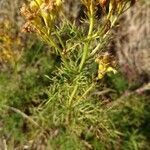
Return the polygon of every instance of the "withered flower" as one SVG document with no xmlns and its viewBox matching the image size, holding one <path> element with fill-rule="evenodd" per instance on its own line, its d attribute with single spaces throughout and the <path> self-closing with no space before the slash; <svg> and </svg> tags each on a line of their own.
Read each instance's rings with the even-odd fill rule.
<svg viewBox="0 0 150 150">
<path fill-rule="evenodd" d="M 25 4 L 21 7 L 20 11 L 21 13 L 25 18 L 26 20 L 30 20 L 34 19 L 35 15 L 36 14 L 31 13 L 31 12 Z"/>
<path fill-rule="evenodd" d="M 97 1 L 103 9 L 103 7 L 106 7 L 107 3 L 109 0 L 97 0 Z"/>
<path fill-rule="evenodd" d="M 36 29 L 32 26 L 31 21 L 30 23 L 29 21 L 25 23 L 22 29 L 22 32 L 35 32 Z"/>
</svg>

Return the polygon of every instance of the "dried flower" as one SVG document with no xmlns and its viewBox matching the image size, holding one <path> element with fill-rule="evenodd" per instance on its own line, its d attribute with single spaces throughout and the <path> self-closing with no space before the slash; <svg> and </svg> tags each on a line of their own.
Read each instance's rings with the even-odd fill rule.
<svg viewBox="0 0 150 150">
<path fill-rule="evenodd" d="M 97 0 L 97 1 L 103 9 L 104 6 L 105 8 L 108 2 L 108 0 Z"/>
<path fill-rule="evenodd" d="M 26 20 L 30 20 L 34 19 L 34 15 L 35 16 L 28 8 L 25 4 L 21 7 L 20 11 L 23 16 L 24 16 Z"/>
<path fill-rule="evenodd" d="M 35 28 L 32 26 L 31 21 L 30 23 L 29 21 L 25 23 L 23 27 L 22 32 L 35 32 Z"/>
</svg>

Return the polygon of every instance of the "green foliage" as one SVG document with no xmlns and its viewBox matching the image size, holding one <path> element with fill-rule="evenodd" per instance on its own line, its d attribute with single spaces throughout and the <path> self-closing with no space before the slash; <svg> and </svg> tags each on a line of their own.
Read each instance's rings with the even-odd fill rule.
<svg viewBox="0 0 150 150">
<path fill-rule="evenodd" d="M 124 91 L 128 89 L 128 85 L 127 81 L 126 81 L 121 73 L 113 74 L 111 73 L 110 75 L 109 73 L 106 79 L 107 84 L 114 89 L 120 94 L 124 92 L 126 92 Z"/>
<path fill-rule="evenodd" d="M 53 149 L 55 150 L 59 149 L 64 150 L 73 150 L 80 149 L 84 149 L 84 147 L 81 142 L 80 139 L 78 139 L 76 135 L 72 133 L 68 134 L 70 133 L 65 132 L 61 132 L 55 139 L 56 140 L 50 141 L 50 145 L 51 144 Z"/>
<path fill-rule="evenodd" d="M 23 132 L 27 132 L 25 131 L 28 130 L 28 123 L 21 115 L 14 112 L 8 107 L 14 107 L 20 110 L 28 115 L 32 115 L 32 108 L 39 104 L 42 100 L 43 100 L 48 97 L 45 93 L 45 89 L 49 84 L 49 80 L 46 79 L 43 75 L 46 73 L 50 72 L 49 68 L 50 68 L 50 62 L 48 67 L 45 65 L 47 64 L 42 62 L 44 59 L 45 63 L 46 61 L 50 61 L 49 58 L 52 58 L 50 55 L 46 55 L 42 52 L 39 51 L 39 53 L 35 55 L 35 54 L 31 56 L 28 55 L 29 52 L 33 53 L 32 50 L 34 45 L 34 51 L 41 49 L 40 45 L 42 44 L 41 42 L 39 46 L 37 46 L 35 41 L 35 44 L 29 49 L 24 53 L 24 57 L 22 59 L 18 64 L 18 66 L 17 70 L 11 70 L 14 72 L 8 72 L 10 71 L 0 73 L 1 78 L 0 79 L 0 110 L 2 113 L 1 118 L 4 122 L 2 124 L 6 135 L 10 133 L 10 136 L 21 142 L 22 138 L 18 138 L 21 136 L 24 137 L 24 136 Z M 37 60 L 33 60 L 36 58 L 34 57 L 41 57 L 42 61 L 38 62 L 38 67 L 35 67 L 37 62 Z M 29 58 L 30 60 L 33 63 L 29 63 Z M 50 60 L 53 61 L 52 59 Z"/>
<path fill-rule="evenodd" d="M 56 67 L 60 65 L 60 58 L 56 65 L 53 59 L 57 59 L 57 57 L 52 57 L 51 55 L 41 51 L 36 55 L 29 56 L 28 52 L 35 51 L 33 47 L 40 48 L 40 45 L 36 47 L 33 45 L 31 49 L 26 51 L 23 59 L 18 66 L 27 66 L 25 67 L 17 67 L 21 69 L 10 75 L 9 72 L 1 72 L 1 84 L 0 92 L 1 100 L 1 116 L 3 131 L 0 132 L 1 136 L 9 135 L 8 146 L 12 145 L 13 142 L 14 147 L 26 145 L 24 144 L 31 145 L 27 142 L 33 138 L 35 142 L 38 134 L 44 131 L 48 131 L 46 148 L 59 149 L 95 149 L 99 150 L 112 149 L 148 149 L 149 129 L 149 106 L 148 97 L 141 97 L 134 95 L 121 100 L 117 97 L 111 102 L 105 104 L 103 98 L 93 95 L 96 83 L 101 85 L 97 86 L 97 90 L 100 90 L 102 85 L 95 80 L 95 82 L 91 82 L 96 73 L 96 66 L 93 72 L 93 65 L 87 69 L 77 78 L 75 73 L 73 73 L 66 69 Z M 5 108 L 4 105 L 14 107 L 20 110 L 30 117 L 40 125 L 42 129 L 34 127 L 34 125 L 20 114 L 11 110 L 9 107 Z M 109 79 L 108 86 L 117 91 L 122 91 L 122 88 L 116 88 L 114 83 L 120 84 L 120 82 L 112 82 Z M 70 96 L 77 82 L 78 84 L 78 90 L 73 97 Z M 115 80 L 125 80 L 117 74 Z M 38 68 L 36 67 L 37 63 L 36 56 L 38 59 Z M 29 58 L 32 63 L 29 63 Z M 52 64 L 51 66 L 46 64 Z M 88 69 L 91 72 L 87 72 Z"/>
<path fill-rule="evenodd" d="M 40 6 L 44 1 L 33 1 L 35 7 L 31 6 L 23 8 L 22 12 L 26 18 L 30 26 L 26 26 L 26 31 L 35 29 L 38 36 L 42 38 L 44 42 L 38 40 L 34 41 L 30 48 L 25 51 L 22 59 L 18 62 L 16 67 L 12 68 L 11 72 L 4 72 L 0 73 L 1 80 L 0 91 L 0 108 L 2 124 L 2 130 L 0 130 L 0 135 L 3 137 L 10 135 L 6 140 L 8 147 L 13 143 L 13 149 L 20 147 L 23 149 L 26 144 L 31 149 L 59 149 L 63 150 L 90 149 L 100 150 L 115 149 L 147 149 L 149 135 L 146 135 L 149 125 L 147 125 L 149 117 L 149 111 L 147 97 L 143 96 L 139 97 L 138 95 L 131 96 L 124 96 L 123 99 L 119 97 L 126 91 L 128 87 L 127 83 L 121 74 L 107 74 L 107 69 L 112 67 L 111 61 L 108 56 L 101 60 L 105 64 L 99 64 L 104 71 L 102 75 L 105 79 L 97 80 L 97 65 L 94 61 L 97 55 L 101 56 L 103 50 L 110 37 L 111 30 L 120 15 L 127 7 L 125 7 L 127 3 L 120 1 L 116 3 L 109 2 L 110 8 L 110 12 L 106 12 L 104 7 L 104 17 L 97 20 L 95 7 L 99 2 L 93 1 L 93 3 L 88 1 L 82 1 L 87 9 L 87 18 L 80 28 L 74 23 L 69 21 L 63 16 L 60 24 L 54 25 L 57 19 L 60 6 L 57 2 L 53 5 L 56 7 L 48 8 L 45 12 L 45 6 Z M 33 8 L 38 9 L 37 13 Z M 46 15 L 49 11 L 49 16 Z M 108 88 L 110 90 L 105 92 Z"/>
</svg>

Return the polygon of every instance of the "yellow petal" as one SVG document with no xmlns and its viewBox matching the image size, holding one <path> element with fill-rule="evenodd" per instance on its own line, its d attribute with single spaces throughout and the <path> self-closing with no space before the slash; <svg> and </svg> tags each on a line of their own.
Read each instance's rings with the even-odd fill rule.
<svg viewBox="0 0 150 150">
<path fill-rule="evenodd" d="M 99 64 L 99 71 L 101 71 L 102 72 L 107 70 L 107 66 L 102 64 Z"/>
<path fill-rule="evenodd" d="M 111 67 L 108 67 L 106 72 L 113 72 L 115 75 L 117 72 L 117 70 Z"/>
<path fill-rule="evenodd" d="M 103 78 L 105 74 L 99 73 L 98 74 L 98 79 L 102 79 Z"/>
</svg>

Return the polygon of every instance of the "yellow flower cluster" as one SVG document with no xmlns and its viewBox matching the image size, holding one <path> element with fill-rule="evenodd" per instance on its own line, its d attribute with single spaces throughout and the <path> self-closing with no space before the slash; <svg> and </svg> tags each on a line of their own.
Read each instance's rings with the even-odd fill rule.
<svg viewBox="0 0 150 150">
<path fill-rule="evenodd" d="M 61 10 L 62 2 L 61 0 L 32 0 L 29 5 L 30 6 L 26 6 L 25 3 L 21 9 L 21 14 L 25 17 L 26 21 L 26 24 L 24 26 L 23 31 L 31 32 L 35 31 L 40 33 L 42 29 L 48 29 L 49 31 L 52 30 L 54 22 L 55 22 L 56 18 L 59 14 L 60 10 Z"/>
<path fill-rule="evenodd" d="M 117 71 L 114 67 L 115 62 L 109 53 L 104 53 L 104 54 L 100 56 L 95 60 L 98 64 L 98 79 L 102 79 L 107 73 L 111 72 L 115 74 L 117 73 Z"/>
</svg>

